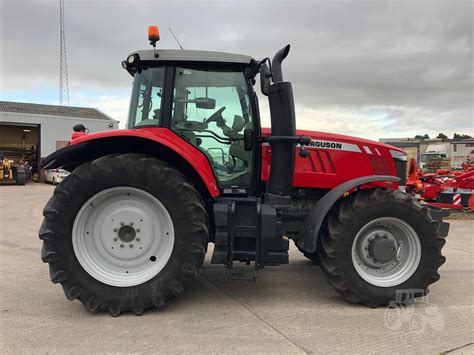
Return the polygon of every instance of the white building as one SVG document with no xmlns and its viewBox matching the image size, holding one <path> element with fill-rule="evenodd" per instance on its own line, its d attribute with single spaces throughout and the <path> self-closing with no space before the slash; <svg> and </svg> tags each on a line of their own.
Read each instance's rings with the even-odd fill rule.
<svg viewBox="0 0 474 355">
<path fill-rule="evenodd" d="M 460 168 L 463 163 L 474 162 L 474 139 L 424 139 L 402 138 L 381 138 L 379 141 L 401 148 L 407 153 L 409 159 L 412 158 L 416 159 L 419 166 L 423 168 L 430 157 L 445 157 L 450 159 L 450 166 L 453 168 Z"/>
<path fill-rule="evenodd" d="M 0 154 L 9 159 L 29 161 L 30 163 L 39 162 L 40 159 L 65 146 L 70 139 L 73 131 L 72 127 L 77 124 L 83 124 L 91 133 L 100 131 L 118 129 L 118 122 L 99 110 L 91 108 L 47 105 L 0 101 Z"/>
<path fill-rule="evenodd" d="M 474 139 L 466 139 L 461 141 L 454 141 L 450 143 L 448 155 L 451 158 L 452 166 L 456 168 L 461 166 L 465 162 L 474 163 Z"/>
</svg>

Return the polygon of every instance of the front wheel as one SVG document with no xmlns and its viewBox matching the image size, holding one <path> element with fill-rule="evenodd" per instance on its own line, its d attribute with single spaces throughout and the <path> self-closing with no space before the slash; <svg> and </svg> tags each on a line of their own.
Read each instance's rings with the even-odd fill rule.
<svg viewBox="0 0 474 355">
<path fill-rule="evenodd" d="M 199 194 L 182 174 L 162 161 L 136 154 L 104 156 L 77 168 L 69 177 L 56 187 L 54 194 L 44 209 L 44 219 L 39 234 L 43 242 L 42 259 L 49 264 L 51 281 L 61 284 L 68 299 L 79 299 L 89 311 L 107 310 L 115 317 L 124 311 L 132 311 L 139 316 L 145 309 L 155 306 L 161 309 L 167 300 L 183 291 L 183 284 L 191 276 L 195 274 L 203 261 L 208 239 L 207 214 Z"/>
<path fill-rule="evenodd" d="M 446 223 L 433 218 L 429 208 L 421 205 L 411 197 L 399 191 L 390 191 L 378 188 L 374 190 L 363 190 L 356 192 L 340 202 L 328 217 L 322 238 L 319 253 L 322 268 L 328 281 L 349 301 L 372 307 L 386 305 L 396 298 L 396 290 L 405 289 L 419 289 L 427 291 L 428 285 L 439 280 L 438 268 L 445 262 L 445 258 L 441 253 L 447 231 Z"/>
</svg>

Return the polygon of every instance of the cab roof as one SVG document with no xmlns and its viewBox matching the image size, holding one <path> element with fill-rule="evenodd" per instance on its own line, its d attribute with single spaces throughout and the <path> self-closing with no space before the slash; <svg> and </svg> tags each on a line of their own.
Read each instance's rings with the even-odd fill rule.
<svg viewBox="0 0 474 355">
<path fill-rule="evenodd" d="M 158 58 L 154 57 L 154 50 L 140 50 L 132 53 L 129 55 L 138 54 L 141 61 L 172 61 L 195 62 L 204 62 L 227 63 L 246 64 L 250 64 L 253 59 L 252 57 L 245 55 L 221 52 L 194 50 L 182 50 L 162 49 L 158 49 L 155 51 L 159 54 Z"/>
</svg>

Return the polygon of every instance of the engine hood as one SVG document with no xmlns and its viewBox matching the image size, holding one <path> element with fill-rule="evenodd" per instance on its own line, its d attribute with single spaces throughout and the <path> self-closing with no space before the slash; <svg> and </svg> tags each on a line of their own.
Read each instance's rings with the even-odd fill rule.
<svg viewBox="0 0 474 355">
<path fill-rule="evenodd" d="M 312 140 L 317 141 L 312 144 L 327 144 L 324 142 L 330 142 L 348 144 L 356 145 L 360 148 L 367 149 L 362 147 L 375 148 L 379 148 L 400 151 L 398 152 L 403 152 L 403 150 L 397 147 L 393 146 L 383 143 L 361 138 L 339 134 L 324 132 L 304 130 L 296 130 L 296 134 L 299 135 L 309 136 Z M 262 136 L 269 136 L 271 133 L 271 128 L 262 128 Z"/>
</svg>

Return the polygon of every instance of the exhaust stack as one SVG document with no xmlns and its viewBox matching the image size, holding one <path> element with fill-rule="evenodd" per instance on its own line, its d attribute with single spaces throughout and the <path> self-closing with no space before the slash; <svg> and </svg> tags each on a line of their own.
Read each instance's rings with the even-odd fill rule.
<svg viewBox="0 0 474 355">
<path fill-rule="evenodd" d="M 268 94 L 269 104 L 271 116 L 271 136 L 265 141 L 269 142 L 272 148 L 270 173 L 266 198 L 267 202 L 273 205 L 286 205 L 290 204 L 290 197 L 294 170 L 295 148 L 295 144 L 299 142 L 300 137 L 295 137 L 296 129 L 295 110 L 291 83 L 283 81 L 281 65 L 283 60 L 287 57 L 291 45 L 287 45 L 276 53 L 272 61 L 272 75 L 269 75 L 269 71 L 266 64 L 262 64 L 261 75 L 267 76 L 271 76 L 273 83 L 266 85 L 265 90 Z"/>
</svg>

